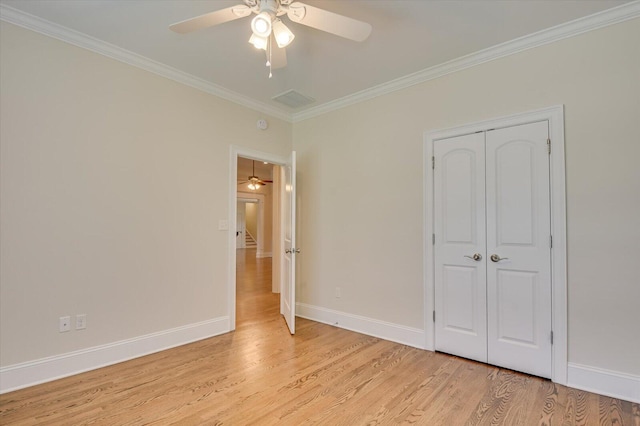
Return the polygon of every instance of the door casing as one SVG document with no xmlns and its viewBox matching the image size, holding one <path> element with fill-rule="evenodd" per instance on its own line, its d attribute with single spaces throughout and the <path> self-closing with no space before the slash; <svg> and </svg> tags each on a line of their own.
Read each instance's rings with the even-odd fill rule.
<svg viewBox="0 0 640 426">
<path fill-rule="evenodd" d="M 424 136 L 424 211 L 424 256 L 425 262 L 424 275 L 425 349 L 435 351 L 435 325 L 433 314 L 435 308 L 434 249 L 432 242 L 434 231 L 434 195 L 432 162 L 434 141 L 487 130 L 514 126 L 544 120 L 549 121 L 550 149 L 550 186 L 551 208 L 551 231 L 553 242 L 551 253 L 552 317 L 553 344 L 552 349 L 552 381 L 563 385 L 567 384 L 567 282 L 566 253 L 566 196 L 564 142 L 564 105 L 551 107 L 473 123 L 453 128 L 426 132 Z"/>
</svg>

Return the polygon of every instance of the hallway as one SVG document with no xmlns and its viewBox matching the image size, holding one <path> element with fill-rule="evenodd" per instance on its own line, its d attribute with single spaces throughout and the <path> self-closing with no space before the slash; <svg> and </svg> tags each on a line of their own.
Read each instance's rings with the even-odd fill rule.
<svg viewBox="0 0 640 426">
<path fill-rule="evenodd" d="M 256 249 L 248 248 L 246 249 L 237 249 L 236 253 L 236 328 L 240 329 L 261 324 L 265 321 L 270 324 L 276 320 L 284 322 L 279 313 L 279 305 L 280 301 L 279 294 L 272 293 L 272 257 L 256 258 Z"/>
</svg>

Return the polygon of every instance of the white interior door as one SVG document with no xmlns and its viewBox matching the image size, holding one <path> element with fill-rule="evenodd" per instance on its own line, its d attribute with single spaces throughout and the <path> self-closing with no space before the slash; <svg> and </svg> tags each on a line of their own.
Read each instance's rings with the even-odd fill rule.
<svg viewBox="0 0 640 426">
<path fill-rule="evenodd" d="M 547 144 L 548 136 L 548 122 L 540 122 L 486 132 L 487 286 L 488 320 L 488 362 L 494 364 L 544 377 L 551 377 L 551 277 L 549 160 Z"/>
<path fill-rule="evenodd" d="M 283 243 L 284 253 L 282 260 L 281 312 L 290 330 L 291 334 L 295 334 L 295 256 L 299 251 L 296 247 L 296 231 L 295 227 L 296 213 L 296 153 L 293 151 L 288 162 L 284 167 L 284 187 L 282 203 L 283 235 L 284 239 Z"/>
<path fill-rule="evenodd" d="M 434 254 L 435 304 L 435 346 L 438 350 L 544 377 L 551 377 L 551 277 L 549 160 L 547 144 L 548 136 L 548 121 L 534 123 L 434 141 L 434 225 L 435 235 Z"/>
<path fill-rule="evenodd" d="M 435 200 L 434 223 L 436 231 L 435 238 L 435 268 L 436 350 L 462 356 L 487 363 L 486 263 L 485 258 L 486 247 L 485 236 L 485 178 L 484 133 L 477 133 L 434 142 L 435 167 L 434 172 L 434 194 Z"/>
</svg>

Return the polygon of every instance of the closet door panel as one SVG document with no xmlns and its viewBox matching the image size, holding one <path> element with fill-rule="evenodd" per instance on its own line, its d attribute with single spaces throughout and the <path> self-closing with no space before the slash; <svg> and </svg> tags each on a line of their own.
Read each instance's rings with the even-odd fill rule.
<svg viewBox="0 0 640 426">
<path fill-rule="evenodd" d="M 488 362 L 494 364 L 544 377 L 551 377 L 551 344 L 550 221 L 549 176 L 549 160 L 547 148 L 548 125 L 546 121 L 490 131 L 486 135 L 486 199 L 487 241 L 487 284 Z"/>
<path fill-rule="evenodd" d="M 436 334 L 435 338 L 437 350 L 487 363 L 486 301 L 485 224 L 485 180 L 484 133 L 463 136 L 434 142 L 435 167 L 434 174 L 434 208 L 435 250 Z"/>
</svg>

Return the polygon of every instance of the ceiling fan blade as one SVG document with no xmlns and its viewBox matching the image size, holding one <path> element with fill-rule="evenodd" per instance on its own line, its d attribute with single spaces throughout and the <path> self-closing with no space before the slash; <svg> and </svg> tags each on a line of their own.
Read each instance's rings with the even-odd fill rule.
<svg viewBox="0 0 640 426">
<path fill-rule="evenodd" d="M 245 5 L 238 5 L 205 14 L 176 23 L 169 26 L 172 31 L 182 34 L 217 25 L 244 17 L 251 15 L 251 9 Z"/>
<path fill-rule="evenodd" d="M 251 181 L 241 181 L 243 182 L 238 182 L 238 185 L 245 184 L 245 183 L 249 183 Z"/>
<path fill-rule="evenodd" d="M 366 40 L 372 31 L 372 26 L 367 23 L 298 2 L 290 4 L 287 14 L 291 21 L 340 36 L 351 40 L 360 42 Z"/>
<path fill-rule="evenodd" d="M 269 50 L 265 50 L 267 57 L 267 61 L 270 61 L 272 69 L 276 69 L 283 68 L 287 66 L 287 61 L 286 52 L 285 48 L 279 48 L 272 33 L 270 37 L 271 54 L 269 58 Z"/>
</svg>

